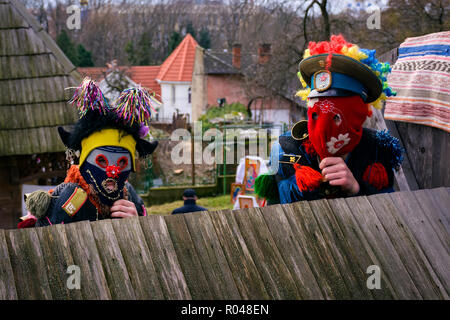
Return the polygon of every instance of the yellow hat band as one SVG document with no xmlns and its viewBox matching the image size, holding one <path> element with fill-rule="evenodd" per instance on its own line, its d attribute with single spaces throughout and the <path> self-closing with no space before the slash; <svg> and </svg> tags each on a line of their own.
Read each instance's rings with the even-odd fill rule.
<svg viewBox="0 0 450 320">
<path fill-rule="evenodd" d="M 81 153 L 79 163 L 80 167 L 84 162 L 91 151 L 99 147 L 106 146 L 114 146 L 121 147 L 129 151 L 131 155 L 132 159 L 132 163 L 133 171 L 135 171 L 135 160 L 136 142 L 133 136 L 129 134 L 122 130 L 114 129 L 103 129 L 103 130 L 96 132 L 85 138 L 81 142 Z"/>
</svg>

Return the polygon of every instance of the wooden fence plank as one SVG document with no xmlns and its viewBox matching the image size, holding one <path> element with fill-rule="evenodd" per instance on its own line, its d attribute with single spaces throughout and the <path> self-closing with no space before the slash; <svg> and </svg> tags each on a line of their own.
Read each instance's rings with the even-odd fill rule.
<svg viewBox="0 0 450 320">
<path fill-rule="evenodd" d="M 185 278 L 190 292 L 193 299 L 214 299 L 214 292 L 211 291 L 205 273 L 211 272 L 208 269 L 208 265 L 202 266 L 189 232 L 183 215 L 173 215 L 169 216 L 164 216 L 172 242 Z"/>
<path fill-rule="evenodd" d="M 284 261 L 289 269 L 302 298 L 303 299 L 323 299 L 324 297 L 312 271 L 303 253 L 301 246 L 296 239 L 281 205 L 273 205 L 268 207 L 264 207 L 260 209 L 261 212 L 271 233 L 272 237 L 282 256 Z"/>
<path fill-rule="evenodd" d="M 235 219 L 234 213 L 230 210 L 223 210 L 209 216 L 212 222 L 231 271 L 240 294 L 243 299 L 269 299 L 269 295 L 264 285 L 261 277 L 252 258 Z"/>
<path fill-rule="evenodd" d="M 398 210 L 399 213 L 419 244 L 424 253 L 439 279 L 442 283 L 447 294 L 450 294 L 450 272 L 449 274 L 450 257 L 447 248 L 443 245 L 431 224 L 430 221 L 425 218 L 424 213 L 421 209 L 420 205 L 412 192 L 397 192 L 389 194 Z"/>
<path fill-rule="evenodd" d="M 112 226 L 111 220 L 101 220 L 99 221 L 91 222 L 91 226 L 94 237 L 102 263 L 109 288 L 111 293 L 112 299 L 129 300 L 134 300 L 136 297 L 127 268 Z"/>
<path fill-rule="evenodd" d="M 155 216 L 139 217 L 139 221 L 152 257 L 155 268 L 165 299 L 191 299 L 191 295 L 181 268 L 166 225 L 165 221 L 162 216 L 154 215 Z"/>
<path fill-rule="evenodd" d="M 11 264 L 14 276 L 18 299 L 52 299 L 51 292 L 46 272 L 45 264 L 40 246 L 38 237 L 35 229 L 26 229 L 22 230 L 6 230 L 5 234 L 7 241 Z"/>
<path fill-rule="evenodd" d="M 94 238 L 89 221 L 84 221 L 80 222 L 68 224 L 64 227 L 74 263 L 80 268 L 81 278 L 81 292 L 84 299 L 95 300 L 107 300 L 111 299 L 111 294 L 107 284 L 107 282 Z"/>
<path fill-rule="evenodd" d="M 402 219 L 389 194 L 381 194 L 379 195 L 369 196 L 368 199 L 387 233 L 399 256 L 412 278 L 417 288 L 420 292 L 424 299 L 437 299 L 448 298 L 448 295 L 443 291 L 441 292 L 442 285 L 436 276 L 435 272 L 431 267 L 410 230 Z"/>
<path fill-rule="evenodd" d="M 376 265 L 381 265 L 364 234 L 358 226 L 358 224 L 354 218 L 344 198 L 340 198 L 338 199 L 331 199 L 327 200 L 333 211 L 333 216 L 338 224 L 340 229 L 349 245 L 348 249 L 356 256 L 358 265 L 365 274 L 366 279 L 370 276 L 366 273 L 369 266 Z M 398 297 L 393 287 L 387 274 L 386 276 L 381 277 L 381 289 L 372 289 L 371 292 L 375 299 L 394 299 Z"/>
<path fill-rule="evenodd" d="M 252 208 L 245 210 L 235 211 L 235 217 L 250 253 L 268 292 L 272 299 L 300 299 L 301 296 L 288 269 L 281 256 L 262 216 L 257 208 Z"/>
<path fill-rule="evenodd" d="M 392 284 L 397 292 L 400 299 L 423 299 L 419 292 L 395 249 L 381 223 L 378 219 L 372 207 L 366 197 L 348 197 L 346 201 L 360 227 L 371 245 L 381 264 L 380 267 L 382 274 L 388 274 Z"/>
<path fill-rule="evenodd" d="M 163 294 L 148 247 L 137 217 L 137 218 L 117 219 L 112 220 L 112 225 L 114 229 L 118 243 L 128 271 L 134 290 L 137 299 L 163 299 Z"/>
<path fill-rule="evenodd" d="M 45 228 L 36 228 L 37 233 L 41 247 L 49 283 L 52 294 L 52 299 L 58 300 L 67 299 L 82 299 L 82 295 L 80 289 L 73 288 L 69 289 L 67 285 L 67 281 L 70 276 L 67 272 L 69 266 L 74 265 L 69 245 L 65 232 L 65 226 L 61 224 Z"/>
<path fill-rule="evenodd" d="M 0 300 L 13 300 L 17 299 L 17 293 L 14 281 L 14 277 L 8 252 L 7 244 L 4 230 L 0 229 Z"/>
<path fill-rule="evenodd" d="M 336 222 L 333 224 L 330 220 L 333 214 L 327 200 L 310 201 L 309 203 L 314 217 L 323 237 L 325 244 L 333 257 L 337 267 L 344 281 L 349 289 L 352 299 L 373 299 L 371 292 L 367 287 L 366 282 L 366 275 L 362 269 L 358 268 L 357 258 L 351 254 L 352 251 L 345 242 L 344 238 Z"/>
<path fill-rule="evenodd" d="M 217 235 L 211 222 L 210 215 L 218 214 L 215 212 L 199 212 L 184 215 L 189 231 L 201 263 L 209 272 L 204 273 L 215 298 L 232 300 L 241 299 L 241 297 L 235 283 L 221 246 L 218 240 Z"/>
<path fill-rule="evenodd" d="M 299 237 L 301 243 L 304 247 L 305 251 L 310 253 L 306 255 L 310 260 L 309 264 L 314 267 L 312 271 L 316 273 L 316 279 L 321 282 L 320 285 L 325 292 L 326 298 L 337 299 L 350 299 L 351 295 L 339 271 L 329 250 L 326 245 L 318 225 L 314 219 L 309 203 L 305 201 L 301 201 L 288 205 L 284 206 L 287 217 Z"/>
<path fill-rule="evenodd" d="M 430 190 L 424 190 L 424 191 L 437 209 L 434 213 L 436 214 L 437 223 L 443 226 L 448 234 L 450 234 L 450 197 L 447 192 L 444 188 L 437 188 Z"/>
<path fill-rule="evenodd" d="M 440 217 L 439 208 L 435 205 L 433 200 L 427 194 L 426 190 L 418 190 L 413 192 L 413 195 L 416 197 L 425 217 L 431 224 L 435 231 L 449 253 L 450 253 L 450 235 L 449 231 L 443 222 L 445 222 Z"/>
</svg>

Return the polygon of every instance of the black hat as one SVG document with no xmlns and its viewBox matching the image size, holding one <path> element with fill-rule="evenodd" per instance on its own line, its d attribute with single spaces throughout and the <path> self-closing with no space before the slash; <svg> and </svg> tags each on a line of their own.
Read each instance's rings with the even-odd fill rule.
<svg viewBox="0 0 450 320">
<path fill-rule="evenodd" d="M 183 194 L 183 196 L 188 198 L 192 198 L 196 196 L 195 190 L 190 188 L 188 189 L 186 189 Z"/>
<path fill-rule="evenodd" d="M 136 142 L 135 149 L 141 158 L 150 155 L 154 151 L 158 144 L 155 140 L 149 142 L 146 138 L 148 131 L 147 124 L 151 118 L 152 112 L 155 112 L 153 105 L 160 103 L 143 88 L 131 88 L 124 90 L 112 104 L 104 97 L 98 85 L 89 78 L 85 78 L 80 86 L 77 88 L 73 97 L 69 102 L 76 105 L 80 112 L 80 118 L 71 132 L 66 131 L 62 127 L 58 127 L 58 132 L 63 143 L 68 149 L 73 151 L 72 155 L 82 156 L 80 162 L 86 156 L 81 152 L 83 140 L 98 132 L 107 129 L 118 129 L 120 136 L 131 135 Z M 133 159 L 133 169 L 135 169 L 133 148 L 128 148 Z M 105 141 L 98 141 L 98 143 L 90 144 L 91 148 L 103 143 L 109 143 Z"/>
</svg>

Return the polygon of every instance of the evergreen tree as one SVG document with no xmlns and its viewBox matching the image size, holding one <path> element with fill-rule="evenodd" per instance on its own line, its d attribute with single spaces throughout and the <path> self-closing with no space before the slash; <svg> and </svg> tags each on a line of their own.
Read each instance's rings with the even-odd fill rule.
<svg viewBox="0 0 450 320">
<path fill-rule="evenodd" d="M 205 49 L 207 49 L 211 48 L 211 42 L 209 32 L 207 28 L 203 27 L 200 32 L 199 37 L 200 37 L 199 41 L 199 45 Z"/>
<path fill-rule="evenodd" d="M 138 46 L 137 51 L 135 57 L 135 62 L 139 65 L 149 65 L 151 60 L 151 36 L 149 32 L 144 32 L 138 42 Z"/>
<path fill-rule="evenodd" d="M 126 44 L 125 49 L 126 54 L 127 52 L 128 57 L 127 57 L 129 62 L 131 65 L 135 65 L 136 63 L 136 53 L 134 47 L 133 41 L 131 40 Z"/>
<path fill-rule="evenodd" d="M 72 63 L 77 67 L 79 63 L 78 58 L 78 53 L 74 43 L 72 41 L 66 31 L 63 29 L 59 35 L 57 37 L 56 41 L 58 45 Z"/>
<path fill-rule="evenodd" d="M 169 56 L 171 54 L 176 47 L 180 44 L 181 40 L 182 40 L 180 35 L 178 32 L 174 31 L 171 36 L 169 40 L 168 48 L 169 52 Z"/>
<path fill-rule="evenodd" d="M 80 43 L 77 47 L 78 61 L 78 67 L 93 67 L 94 65 L 92 58 L 91 52 L 85 49 L 85 47 L 81 44 Z"/>
<path fill-rule="evenodd" d="M 186 34 L 191 34 L 194 39 L 196 38 L 196 32 L 193 26 L 192 22 L 189 22 L 186 27 Z"/>
</svg>

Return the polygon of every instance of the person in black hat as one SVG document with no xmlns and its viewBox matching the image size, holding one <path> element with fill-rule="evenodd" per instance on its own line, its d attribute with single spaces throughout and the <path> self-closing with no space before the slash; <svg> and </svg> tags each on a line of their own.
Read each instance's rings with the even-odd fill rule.
<svg viewBox="0 0 450 320">
<path fill-rule="evenodd" d="M 26 205 L 30 214 L 26 217 L 36 221 L 34 226 L 43 226 L 87 220 L 92 221 L 109 218 L 119 218 L 147 215 L 144 203 L 127 180 L 130 172 L 136 170 L 136 151 L 141 158 L 152 154 L 158 143 L 149 139 L 149 129 L 147 125 L 156 106 L 159 102 L 143 88 L 131 88 L 124 90 L 112 104 L 105 98 L 97 84 L 86 77 L 76 90 L 71 101 L 79 110 L 80 118 L 70 133 L 59 126 L 58 133 L 66 148 L 67 159 L 72 162 L 64 182 L 48 192 L 40 190 L 26 196 Z M 33 225 L 24 220 L 18 227 L 24 226 L 29 227 Z"/>
<path fill-rule="evenodd" d="M 194 190 L 192 189 L 186 189 L 183 194 L 184 205 L 181 207 L 174 210 L 173 210 L 172 214 L 177 214 L 193 212 L 202 211 L 208 211 L 206 208 L 196 205 L 196 200 L 198 199 Z"/>
<path fill-rule="evenodd" d="M 360 49 L 357 45 L 348 42 L 340 35 L 333 35 L 329 42 L 310 42 L 303 59 L 300 63 L 298 76 L 304 88 L 296 94 L 307 101 L 308 119 L 295 124 L 291 130 L 281 135 L 271 150 L 271 164 L 277 163 L 276 171 L 268 175 L 260 175 L 255 182 L 255 191 L 261 197 L 268 199 L 268 203 L 289 203 L 297 201 L 373 194 L 393 191 L 394 174 L 393 169 L 398 169 L 403 157 L 403 149 L 399 144 L 399 140 L 385 132 L 362 127 L 365 120 L 372 115 L 372 106 L 379 109 L 387 96 L 395 95 L 387 84 L 386 76 L 390 71 L 389 63 L 380 63 L 375 57 L 375 50 Z"/>
</svg>

